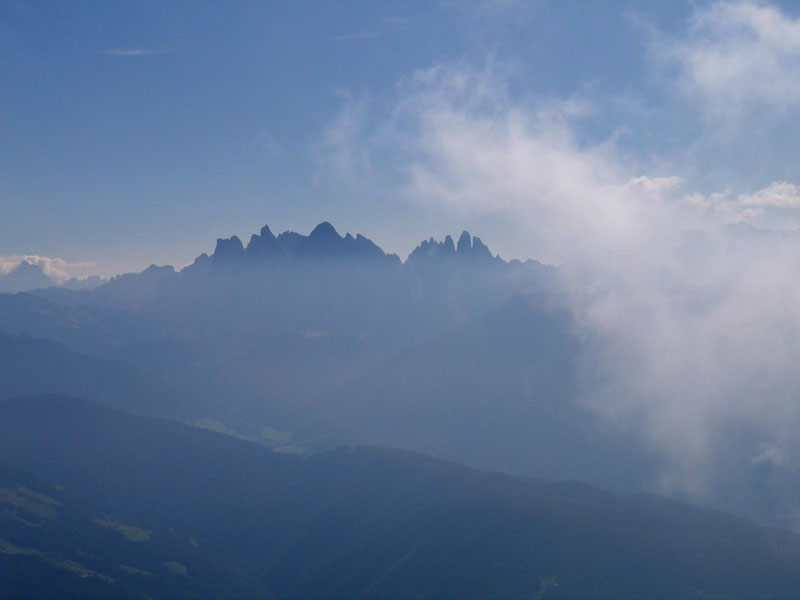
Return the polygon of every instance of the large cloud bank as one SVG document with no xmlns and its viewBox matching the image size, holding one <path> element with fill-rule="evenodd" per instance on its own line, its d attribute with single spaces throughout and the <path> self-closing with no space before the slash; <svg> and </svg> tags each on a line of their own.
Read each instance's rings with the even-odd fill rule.
<svg viewBox="0 0 800 600">
<path fill-rule="evenodd" d="M 649 482 L 656 488 L 748 510 L 780 510 L 786 522 L 800 524 L 800 492 L 794 466 L 800 463 L 800 236 L 792 231 L 763 231 L 746 224 L 792 228 L 800 205 L 799 187 L 788 181 L 765 181 L 762 189 L 725 189 L 712 193 L 694 192 L 690 181 L 675 172 L 647 173 L 610 139 L 591 144 L 581 141 L 578 124 L 596 109 L 590 100 L 518 98 L 507 91 L 501 69 L 444 63 L 412 74 L 398 84 L 398 98 L 371 123 L 358 120 L 366 113 L 363 103 L 347 106 L 327 143 L 353 172 L 354 148 L 359 148 L 359 160 L 388 153 L 401 178 L 400 195 L 462 213 L 507 218 L 527 234 L 532 254 L 560 266 L 568 299 L 594 350 L 586 361 L 581 402 L 601 417 L 638 433 L 646 447 L 664 457 L 665 467 Z M 718 131 L 720 119 L 739 118 L 754 106 L 769 107 L 777 114 L 800 101 L 800 23 L 769 6 L 747 3 L 719 3 L 696 11 L 683 38 L 653 40 L 658 59 L 678 66 L 670 83 L 676 92 L 697 98 L 695 109 L 708 120 L 709 131 Z"/>
</svg>

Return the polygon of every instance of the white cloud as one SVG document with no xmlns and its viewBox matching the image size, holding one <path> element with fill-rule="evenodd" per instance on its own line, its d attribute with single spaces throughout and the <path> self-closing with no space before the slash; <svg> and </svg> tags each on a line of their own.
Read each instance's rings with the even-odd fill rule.
<svg viewBox="0 0 800 600">
<path fill-rule="evenodd" d="M 35 255 L 12 255 L 8 256 L 0 256 L 0 274 L 6 275 L 19 265 L 24 260 L 31 264 L 39 265 L 44 273 L 50 277 L 58 283 L 61 283 L 73 277 L 83 278 L 92 274 L 88 271 L 95 265 L 91 262 L 83 262 L 71 263 L 61 258 Z"/>
<path fill-rule="evenodd" d="M 502 71 L 440 65 L 417 72 L 397 84 L 398 96 L 386 110 L 371 113 L 366 104 L 349 104 L 325 133 L 334 166 L 367 179 L 376 177 L 369 169 L 359 170 L 357 164 L 376 166 L 371 157 L 382 153 L 403 182 L 393 192 L 407 199 L 458 214 L 502 215 L 524 228 L 532 256 L 559 263 L 572 308 L 578 320 L 603 347 L 586 363 L 584 404 L 598 414 L 627 427 L 664 458 L 666 466 L 655 483 L 663 489 L 677 490 L 712 499 L 727 498 L 728 485 L 748 485 L 751 468 L 777 468 L 800 461 L 800 409 L 795 394 L 800 384 L 800 284 L 800 245 L 795 238 L 764 236 L 736 237 L 736 230 L 713 234 L 720 225 L 757 216 L 758 211 L 790 210 L 798 205 L 795 185 L 778 181 L 752 194 L 738 194 L 728 191 L 706 195 L 683 189 L 689 185 L 675 174 L 642 174 L 636 165 L 621 158 L 612 141 L 589 145 L 579 142 L 575 122 L 593 111 L 592 104 L 575 99 L 519 99 L 508 92 Z M 752 433 L 752 444 L 733 442 L 730 431 Z M 785 463 L 761 460 L 765 447 L 774 448 L 770 455 L 787 457 Z"/>
<path fill-rule="evenodd" d="M 656 39 L 653 49 L 660 59 L 677 67 L 679 84 L 686 93 L 697 98 L 702 102 L 707 116 L 715 120 L 737 118 L 753 108 L 763 107 L 773 111 L 785 112 L 796 107 L 800 101 L 800 19 L 793 19 L 774 6 L 761 3 L 744 1 L 740 2 L 719 2 L 701 7 L 693 13 L 686 36 Z"/>
<path fill-rule="evenodd" d="M 782 182 L 774 182 L 769 186 L 752 194 L 742 194 L 738 198 L 739 203 L 745 206 L 763 208 L 800 208 L 800 188 L 793 184 L 784 181 Z"/>
<path fill-rule="evenodd" d="M 648 194 L 668 192 L 677 189 L 685 183 L 682 177 L 674 176 L 654 177 L 640 176 L 630 180 L 627 184 L 630 190 L 636 193 Z"/>
<path fill-rule="evenodd" d="M 693 209 L 700 216 L 710 217 L 710 222 L 720 224 L 744 222 L 774 230 L 792 230 L 800 226 L 800 187 L 787 181 L 776 181 L 766 187 L 751 193 L 735 195 L 728 191 L 704 195 L 696 193 L 686 195 L 680 199 L 681 203 Z"/>
<path fill-rule="evenodd" d="M 442 65 L 419 71 L 399 84 L 401 97 L 392 115 L 392 127 L 382 129 L 382 140 L 399 148 L 394 162 L 406 177 L 405 196 L 416 201 L 443 204 L 462 214 L 514 214 L 513 221 L 526 223 L 532 243 L 529 251 L 541 258 L 559 263 L 572 261 L 575 236 L 587 242 L 614 234 L 620 248 L 640 237 L 642 229 L 633 215 L 642 210 L 659 211 L 657 195 L 680 184 L 680 178 L 637 178 L 637 172 L 618 163 L 613 144 L 581 145 L 574 134 L 574 120 L 592 113 L 593 105 L 580 99 L 535 99 L 521 102 L 512 100 L 504 84 L 505 72 L 490 67 L 479 70 Z M 648 196 L 648 202 L 639 203 L 639 196 Z"/>
</svg>

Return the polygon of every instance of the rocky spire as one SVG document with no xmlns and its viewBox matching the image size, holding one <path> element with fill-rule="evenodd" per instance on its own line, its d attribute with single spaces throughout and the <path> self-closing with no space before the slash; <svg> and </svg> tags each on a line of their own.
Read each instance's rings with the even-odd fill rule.
<svg viewBox="0 0 800 600">
<path fill-rule="evenodd" d="M 281 245 L 268 226 L 264 225 L 261 229 L 260 234 L 253 234 L 247 246 L 245 253 L 247 259 L 252 262 L 275 257 L 285 256 L 286 252 Z"/>
<path fill-rule="evenodd" d="M 228 239 L 222 238 L 217 239 L 216 247 L 214 253 L 211 258 L 212 264 L 216 265 L 229 264 L 235 264 L 241 262 L 244 257 L 244 248 L 240 239 L 235 235 Z"/>
</svg>

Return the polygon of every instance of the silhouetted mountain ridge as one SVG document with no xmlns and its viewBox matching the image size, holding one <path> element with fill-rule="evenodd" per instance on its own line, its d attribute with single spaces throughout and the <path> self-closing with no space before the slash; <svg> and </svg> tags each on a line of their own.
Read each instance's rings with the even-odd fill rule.
<svg viewBox="0 0 800 600">
<path fill-rule="evenodd" d="M 196 406 L 185 407 L 183 412 L 175 403 L 180 394 L 168 392 L 167 387 L 158 383 L 134 365 L 123 361 L 93 358 L 67 349 L 61 344 L 50 340 L 10 335 L 0 331 L 0 399 L 16 396 L 50 393 L 79 396 L 101 405 L 115 407 L 132 412 L 176 418 L 185 418 L 195 414 Z"/>
<path fill-rule="evenodd" d="M 80 279 L 73 277 L 60 284 L 44 272 L 41 264 L 33 263 L 27 260 L 23 260 L 6 275 L 0 274 L 0 293 L 11 293 L 28 292 L 34 290 L 55 287 L 71 290 L 85 290 L 95 288 L 107 281 L 95 275 Z"/>
<path fill-rule="evenodd" d="M 22 291 L 27 291 L 39 288 L 46 288 L 55 285 L 55 281 L 45 274 L 39 265 L 23 260 L 5 276 L 0 276 L 0 292 L 5 293 L 12 293 Z"/>
<path fill-rule="evenodd" d="M 466 261 L 487 263 L 491 261 L 506 264 L 499 256 L 492 256 L 490 250 L 477 236 L 472 237 L 468 231 L 463 231 L 456 246 L 451 236 L 447 235 L 443 242 L 438 242 L 433 238 L 421 242 L 409 256 L 406 263 L 413 265 L 418 265 L 430 260 L 437 261 L 457 259 L 462 262 Z"/>
<path fill-rule="evenodd" d="M 386 260 L 399 263 L 399 258 L 395 255 L 386 253 L 369 239 L 358 233 L 354 238 L 349 232 L 342 237 L 329 222 L 322 222 L 314 228 L 308 236 L 288 231 L 275 236 L 266 224 L 258 234 L 253 234 L 246 248 L 237 236 L 218 238 L 214 252 L 209 258 L 208 265 L 219 268 L 235 265 L 253 265 L 290 259 L 325 260 L 346 258 L 364 260 Z M 206 262 L 202 255 L 192 266 L 196 268 L 204 266 Z"/>
<path fill-rule="evenodd" d="M 381 260 L 393 263 L 401 262 L 397 255 L 387 253 L 371 240 L 361 234 L 341 236 L 329 222 L 323 221 L 306 236 L 292 231 L 287 231 L 275 236 L 267 224 L 257 234 L 253 234 L 246 247 L 236 235 L 226 238 L 218 238 L 214 252 L 210 255 L 201 254 L 190 267 L 197 268 L 218 267 L 283 261 L 289 259 L 326 260 L 334 259 Z M 448 234 L 441 243 L 432 238 L 422 241 L 406 260 L 406 264 L 420 264 L 432 260 L 436 261 L 457 258 L 462 262 L 505 262 L 497 256 L 493 256 L 487 246 L 477 236 L 473 237 L 465 230 L 459 238 L 457 246 Z"/>
</svg>

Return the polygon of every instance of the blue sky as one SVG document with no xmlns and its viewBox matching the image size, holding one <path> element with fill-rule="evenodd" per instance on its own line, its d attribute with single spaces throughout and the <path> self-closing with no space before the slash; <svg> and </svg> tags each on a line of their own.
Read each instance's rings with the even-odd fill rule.
<svg viewBox="0 0 800 600">
<path fill-rule="evenodd" d="M 361 232 L 403 257 L 423 238 L 469 229 L 506 257 L 564 259 L 550 233 L 579 235 L 599 219 L 595 208 L 581 205 L 586 197 L 639 189 L 665 197 L 703 227 L 743 220 L 762 227 L 793 228 L 800 197 L 797 188 L 797 111 L 800 106 L 800 12 L 794 4 L 750 2 L 503 2 L 156 2 L 146 3 L 0 2 L 0 257 L 35 255 L 60 259 L 63 274 L 138 272 L 151 263 L 183 265 L 212 247 L 216 236 L 249 236 L 267 222 L 275 232 L 290 229 L 306 233 L 319 221 L 329 220 L 341 231 Z M 565 219 L 574 225 L 565 230 L 552 225 Z"/>
</svg>

